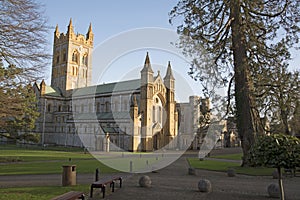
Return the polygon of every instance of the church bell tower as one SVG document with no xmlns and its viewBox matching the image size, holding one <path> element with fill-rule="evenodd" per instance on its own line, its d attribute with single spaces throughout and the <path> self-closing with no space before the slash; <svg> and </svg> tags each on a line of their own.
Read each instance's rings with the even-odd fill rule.
<svg viewBox="0 0 300 200">
<path fill-rule="evenodd" d="M 90 86 L 91 85 L 92 67 L 91 59 L 93 47 L 93 41 L 94 35 L 92 31 L 91 23 L 86 35 L 80 34 L 75 34 L 72 19 L 70 20 L 66 34 L 59 32 L 58 25 L 56 27 L 54 34 L 53 58 L 52 63 L 52 70 L 51 85 L 52 87 L 60 90 L 65 97 L 68 90 Z"/>
</svg>

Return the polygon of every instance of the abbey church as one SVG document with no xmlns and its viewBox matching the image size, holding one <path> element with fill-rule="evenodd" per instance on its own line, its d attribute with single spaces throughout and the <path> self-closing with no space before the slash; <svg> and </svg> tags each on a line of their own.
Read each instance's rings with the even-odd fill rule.
<svg viewBox="0 0 300 200">
<path fill-rule="evenodd" d="M 94 37 L 91 24 L 89 27 L 86 35 L 79 34 L 75 34 L 71 19 L 66 33 L 60 33 L 58 26 L 56 28 L 54 34 L 53 56 L 52 65 L 51 85 L 46 85 L 44 81 L 38 84 L 34 83 L 34 88 L 38 101 L 40 116 L 36 124 L 36 132 L 41 134 L 41 144 L 49 144 L 84 147 L 101 151 L 119 150 L 132 151 L 152 151 L 163 148 L 175 149 L 178 145 L 178 113 L 176 109 L 175 92 L 175 80 L 170 62 L 166 64 L 164 75 L 161 76 L 159 71 L 156 75 L 152 69 L 149 54 L 145 52 L 145 61 L 141 65 L 140 77 L 133 80 L 97 85 L 92 85 L 91 81 L 92 77 L 92 59 L 93 41 Z"/>
</svg>

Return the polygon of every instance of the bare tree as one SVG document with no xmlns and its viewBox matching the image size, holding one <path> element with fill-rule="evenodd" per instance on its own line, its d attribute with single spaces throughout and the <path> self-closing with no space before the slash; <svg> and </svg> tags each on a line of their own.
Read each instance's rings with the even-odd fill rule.
<svg viewBox="0 0 300 200">
<path fill-rule="evenodd" d="M 36 108 L 35 96 L 31 89 L 31 82 L 41 77 L 44 68 L 48 62 L 49 55 L 46 49 L 48 39 L 46 38 L 48 29 L 41 5 L 32 0 L 1 0 L 0 3 L 0 87 L 0 120 L 1 132 L 5 132 L 4 136 L 14 139 L 20 138 L 19 131 L 27 131 L 33 128 L 35 120 L 38 115 Z"/>
<path fill-rule="evenodd" d="M 48 39 L 46 36 L 49 29 L 46 24 L 47 20 L 43 14 L 42 6 L 34 1 L 32 0 L 1 0 L 0 3 L 0 58 L 3 62 L 4 65 L 14 65 L 23 69 L 22 73 L 18 73 L 22 78 L 31 79 L 31 80 L 36 79 L 48 61 L 49 56 L 46 49 Z"/>
<path fill-rule="evenodd" d="M 256 75 L 254 79 L 255 90 L 257 102 L 257 107 L 262 115 L 268 118 L 271 124 L 271 132 L 280 133 L 291 134 L 290 129 L 290 122 L 296 114 L 297 104 L 299 100 L 300 96 L 299 73 L 298 71 L 293 72 L 289 72 L 286 64 L 281 64 L 283 65 L 276 66 L 272 69 L 266 69 L 261 73 Z"/>
</svg>

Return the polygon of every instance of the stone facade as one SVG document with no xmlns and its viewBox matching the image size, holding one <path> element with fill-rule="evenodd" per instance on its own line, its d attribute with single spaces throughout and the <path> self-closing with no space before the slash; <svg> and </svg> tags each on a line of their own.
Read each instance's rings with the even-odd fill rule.
<svg viewBox="0 0 300 200">
<path fill-rule="evenodd" d="M 190 102 L 177 104 L 177 109 L 179 113 L 179 148 L 182 149 L 200 149 L 203 139 L 206 133 L 205 131 L 201 130 L 201 123 L 199 120 L 204 117 L 203 116 L 205 112 L 205 111 L 210 109 L 210 103 L 208 99 L 206 98 L 202 98 L 199 96 L 191 96 L 189 97 L 189 101 Z"/>
<path fill-rule="evenodd" d="M 162 78 L 159 71 L 155 76 L 151 66 L 150 58 L 147 52 L 144 65 L 141 71 L 141 75 L 138 79 L 113 83 L 91 86 L 92 66 L 91 62 L 93 45 L 93 38 L 92 27 L 90 24 L 86 36 L 79 34 L 75 34 L 73 29 L 72 20 L 70 20 L 67 33 L 60 33 L 57 26 L 54 33 L 54 37 L 52 69 L 51 86 L 47 86 L 43 80 L 40 84 L 35 83 L 33 87 L 35 91 L 41 115 L 36 124 L 36 132 L 41 134 L 41 140 L 42 144 L 49 144 L 85 147 L 94 150 L 101 150 L 105 151 L 118 150 L 122 149 L 126 151 L 152 151 L 163 148 L 173 149 L 177 148 L 178 114 L 176 110 L 175 91 L 175 80 L 170 62 L 167 64 L 165 77 Z"/>
</svg>

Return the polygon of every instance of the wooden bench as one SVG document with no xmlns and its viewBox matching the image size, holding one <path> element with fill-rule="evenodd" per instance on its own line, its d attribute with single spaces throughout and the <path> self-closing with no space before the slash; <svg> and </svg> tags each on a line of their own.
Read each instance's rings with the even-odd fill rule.
<svg viewBox="0 0 300 200">
<path fill-rule="evenodd" d="M 289 173 L 290 177 L 296 177 L 297 175 L 300 171 L 300 167 L 296 167 L 294 168 L 290 169 L 292 168 L 284 168 L 284 173 L 286 177 L 287 177 Z"/>
<path fill-rule="evenodd" d="M 84 194 L 83 192 L 75 191 L 71 191 L 66 193 L 51 199 L 52 200 L 77 200 L 79 199 L 84 200 L 85 198 Z"/>
<path fill-rule="evenodd" d="M 120 181 L 119 182 L 120 189 L 122 186 L 122 177 L 120 176 L 107 176 L 102 178 L 98 181 L 96 181 L 91 184 L 90 192 L 90 196 L 92 199 L 93 193 L 93 189 L 96 188 L 100 188 L 103 196 L 103 198 L 105 198 L 106 186 L 109 185 L 112 190 L 110 191 L 114 192 L 114 188 L 115 184 L 116 181 Z"/>
</svg>

